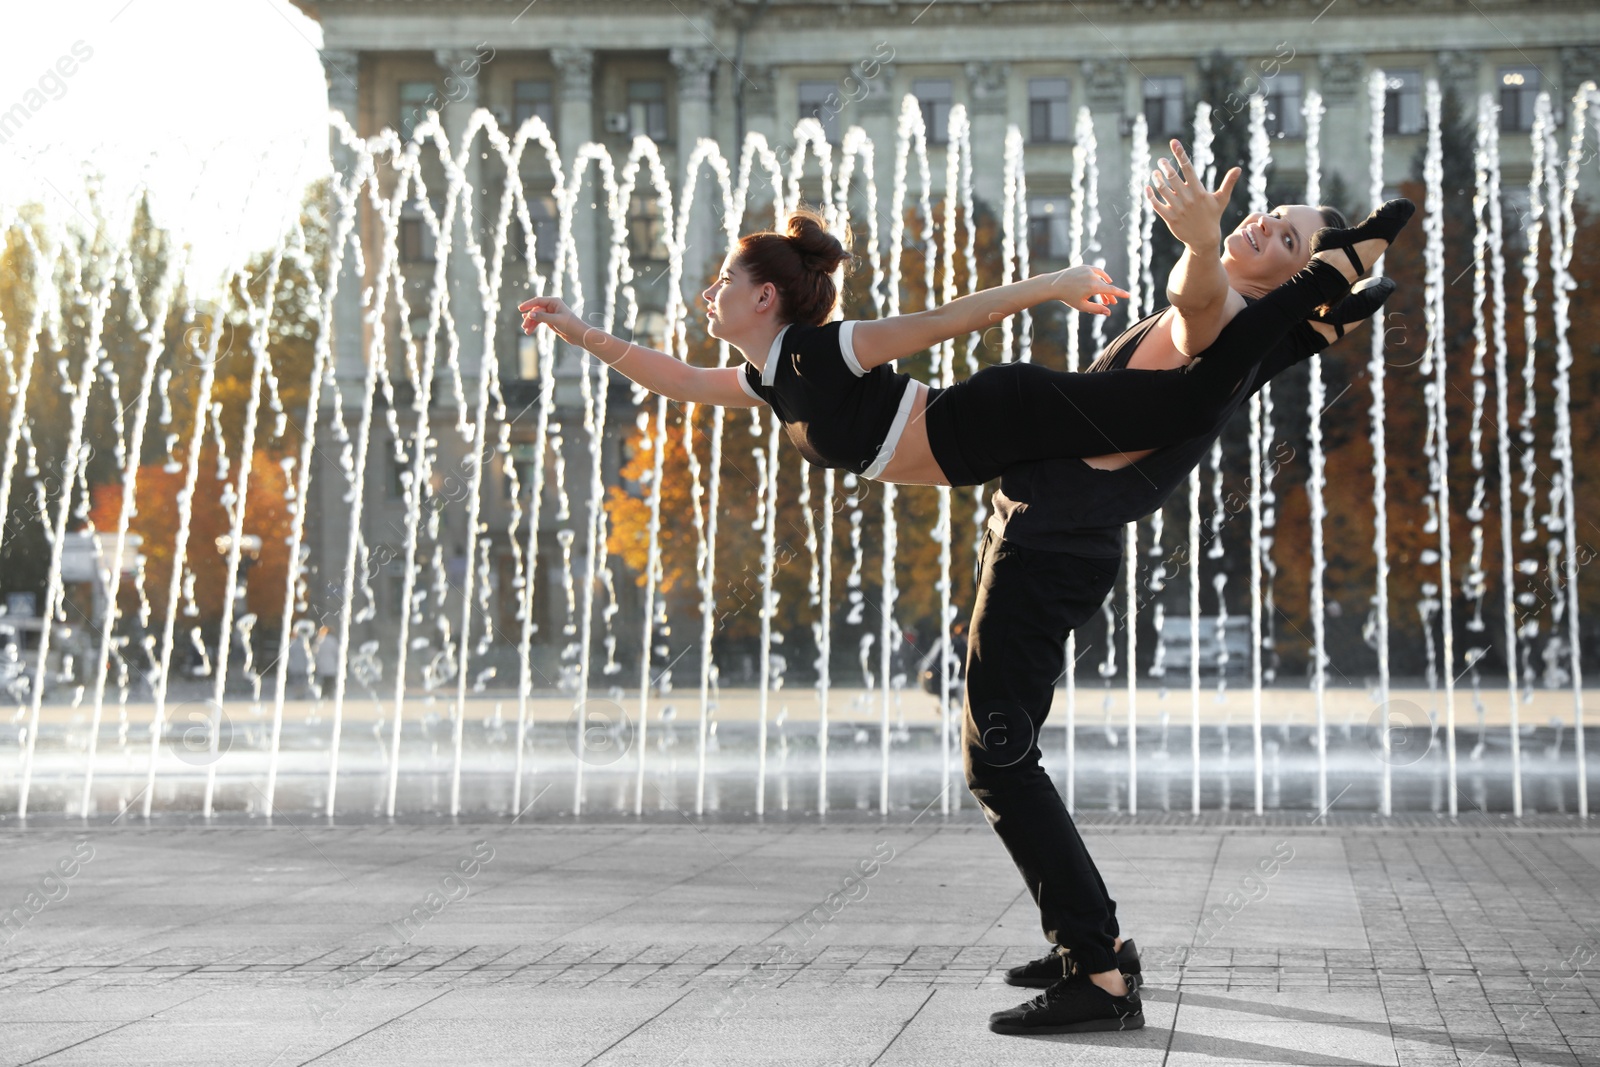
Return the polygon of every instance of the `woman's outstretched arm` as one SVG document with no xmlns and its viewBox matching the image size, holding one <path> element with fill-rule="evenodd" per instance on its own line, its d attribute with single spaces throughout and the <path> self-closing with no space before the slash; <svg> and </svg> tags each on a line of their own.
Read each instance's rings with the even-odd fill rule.
<svg viewBox="0 0 1600 1067">
<path fill-rule="evenodd" d="M 567 343 L 584 349 L 643 387 L 673 400 L 730 407 L 751 407 L 758 403 L 741 385 L 742 367 L 697 368 L 671 356 L 616 337 L 596 327 L 586 325 L 557 297 L 535 297 L 519 305 L 524 332 L 531 334 L 538 325 L 547 325 Z"/>
<path fill-rule="evenodd" d="M 853 329 L 853 346 L 857 362 L 865 369 L 909 356 L 965 334 L 985 331 L 1016 312 L 1052 300 L 1061 300 L 1076 310 L 1088 314 L 1110 315 L 1109 306 L 1131 294 L 1113 284 L 1106 272 L 1092 266 L 1082 265 L 973 293 L 928 310 L 881 319 L 858 321 Z"/>
</svg>

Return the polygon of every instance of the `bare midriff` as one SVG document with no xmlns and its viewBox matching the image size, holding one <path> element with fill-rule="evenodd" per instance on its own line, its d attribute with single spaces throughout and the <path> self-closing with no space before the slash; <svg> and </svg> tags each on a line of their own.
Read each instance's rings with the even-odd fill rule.
<svg viewBox="0 0 1600 1067">
<path fill-rule="evenodd" d="M 909 387 L 916 391 L 910 415 L 891 459 L 880 476 L 880 480 L 904 484 L 917 484 L 946 486 L 950 484 L 932 453 L 928 437 L 925 414 L 929 389 L 922 382 L 913 381 Z"/>
</svg>

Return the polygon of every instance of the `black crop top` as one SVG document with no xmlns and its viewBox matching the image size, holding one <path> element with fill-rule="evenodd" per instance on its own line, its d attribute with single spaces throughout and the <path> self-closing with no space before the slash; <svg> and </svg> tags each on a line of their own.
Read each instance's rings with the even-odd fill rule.
<svg viewBox="0 0 1600 1067">
<path fill-rule="evenodd" d="M 911 378 L 882 364 L 866 371 L 855 358 L 852 341 L 854 321 L 833 321 L 814 327 L 791 322 L 775 337 L 764 371 L 747 362 L 740 380 L 748 395 L 771 406 L 804 459 L 819 467 L 843 468 L 866 477 L 877 477 L 888 463 L 910 414 L 915 392 Z"/>
</svg>

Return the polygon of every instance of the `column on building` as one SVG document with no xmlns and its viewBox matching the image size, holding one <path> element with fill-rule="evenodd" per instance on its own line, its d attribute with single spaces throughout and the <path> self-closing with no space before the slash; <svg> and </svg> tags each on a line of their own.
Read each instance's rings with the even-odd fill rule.
<svg viewBox="0 0 1600 1067">
<path fill-rule="evenodd" d="M 1439 84 L 1442 93 L 1454 92 L 1463 117 L 1470 123 L 1476 114 L 1477 102 L 1483 85 L 1487 84 L 1481 77 L 1481 53 L 1453 50 L 1443 50 L 1438 53 Z"/>
<path fill-rule="evenodd" d="M 348 542 L 350 505 L 344 499 L 348 486 L 340 461 L 342 445 L 332 439 L 331 412 L 340 404 L 348 426 L 361 405 L 367 341 L 362 310 L 362 292 L 367 283 L 356 268 L 357 258 L 347 245 L 328 324 L 331 331 L 330 354 L 339 392 L 324 387 L 319 405 L 316 449 L 312 463 L 312 491 L 316 505 L 307 512 L 306 546 L 309 552 L 307 582 L 314 608 L 324 596 L 327 581 L 341 576 Z M 327 80 L 329 109 L 340 111 L 359 132 L 359 51 L 327 48 L 319 53 Z M 345 146 L 336 129 L 330 128 L 330 157 L 335 174 L 342 180 L 350 178 L 356 166 L 356 152 Z M 378 225 L 365 208 L 365 193 L 358 194 L 356 222 L 349 239 L 369 248 L 368 235 Z M 336 221 L 337 203 L 328 204 L 330 223 Z M 367 256 L 367 269 L 376 270 L 376 262 Z"/>
<path fill-rule="evenodd" d="M 892 192 L 897 129 L 901 93 L 896 84 L 897 69 L 894 63 L 868 60 L 853 69 L 852 74 L 866 82 L 866 96 L 855 106 L 853 123 L 860 126 L 873 143 L 875 183 L 878 191 L 879 239 L 880 250 L 887 256 L 889 234 L 892 223 Z M 865 230 L 865 219 L 856 219 L 855 227 Z M 909 168 L 908 181 L 915 182 L 914 168 Z M 852 184 L 861 188 L 865 183 L 859 180 Z"/>
<path fill-rule="evenodd" d="M 1009 62 L 968 62 L 965 69 L 969 86 L 972 155 L 975 161 L 973 169 L 974 196 L 998 214 L 1003 200 L 1005 130 L 1009 122 L 1008 90 L 1011 72 Z"/>
<path fill-rule="evenodd" d="M 1083 65 L 1086 102 L 1091 111 L 1097 146 L 1098 182 L 1100 224 L 1097 236 L 1100 247 L 1098 253 L 1086 256 L 1086 261 L 1103 258 L 1106 270 L 1116 279 L 1127 279 L 1127 247 L 1122 220 L 1130 210 L 1128 187 L 1130 140 L 1122 131 L 1128 108 L 1128 65 L 1120 59 L 1087 61 Z M 1091 246 L 1090 235 L 1085 233 L 1085 248 Z"/>
<path fill-rule="evenodd" d="M 676 208 L 680 212 L 688 212 L 683 268 L 686 299 L 692 306 L 693 297 L 707 281 L 727 250 L 718 223 L 720 215 L 720 190 L 713 170 L 708 166 L 700 166 L 694 204 L 684 203 L 681 196 L 687 177 L 686 169 L 700 139 L 714 136 L 712 113 L 712 83 L 719 57 L 714 49 L 674 47 L 668 55 L 677 72 L 677 167 L 668 174 L 673 183 Z M 737 167 L 737 156 L 729 164 Z"/>
<path fill-rule="evenodd" d="M 746 136 L 756 132 L 765 137 L 769 146 L 775 150 L 789 143 L 793 122 L 783 122 L 777 111 L 777 93 L 778 67 L 762 64 L 746 64 L 743 71 L 743 105 Z M 758 159 L 752 162 L 749 193 L 745 207 L 745 219 L 741 220 L 741 230 L 746 220 L 753 219 L 761 226 L 771 225 L 772 185 Z M 734 146 L 730 164 L 737 182 L 739 162 L 743 149 L 743 143 Z"/>
<path fill-rule="evenodd" d="M 550 52 L 559 76 L 556 140 L 567 181 L 573 180 L 574 163 L 582 146 L 594 139 L 594 50 L 581 47 L 556 47 Z M 603 250 L 598 236 L 604 231 L 599 220 L 604 214 L 604 189 L 595 166 L 591 163 L 584 172 L 572 220 L 572 231 L 577 253 L 585 316 L 603 311 Z M 580 353 L 563 344 L 556 362 L 557 403 L 564 406 L 578 403 L 576 379 L 581 367 Z M 562 275 L 562 296 L 576 309 L 579 303 L 569 280 Z"/>
<path fill-rule="evenodd" d="M 487 261 L 489 234 L 484 200 L 482 154 L 489 142 L 482 132 L 474 136 L 473 150 L 466 152 L 462 165 L 464 187 L 458 197 L 451 238 L 452 248 L 446 271 L 450 311 L 460 343 L 459 360 L 468 409 L 475 405 L 476 388 L 483 359 L 486 321 L 477 268 L 467 246 L 466 234 L 469 229 Z M 480 99 L 480 56 L 473 48 L 436 49 L 435 60 L 443 74 L 446 91 L 440 118 L 453 155 L 461 161 L 466 132 Z M 439 380 L 435 381 L 435 400 L 448 402 L 453 385 L 446 385 L 448 370 L 441 364 Z M 497 265 L 486 264 L 490 271 Z"/>
<path fill-rule="evenodd" d="M 344 259 L 345 269 L 340 278 L 333 305 L 333 323 L 332 356 L 339 379 L 364 378 L 364 336 L 361 312 L 361 294 L 364 281 L 354 270 L 355 256 L 347 252 Z M 327 83 L 329 108 L 342 112 L 353 128 L 358 128 L 358 85 L 360 53 L 352 50 L 328 49 L 320 53 Z M 347 179 L 354 170 L 356 153 L 344 145 L 337 130 L 330 127 L 329 137 L 330 155 L 335 173 Z M 359 241 L 365 228 L 359 214 L 352 236 Z M 337 206 L 330 204 L 330 222 Z M 366 200 L 362 195 L 357 201 L 361 205 Z"/>
<path fill-rule="evenodd" d="M 772 142 L 780 126 L 776 112 L 776 80 L 779 72 L 773 65 L 746 63 L 743 68 L 740 84 L 742 90 L 736 86 L 736 92 L 742 91 L 744 130 L 746 134 L 753 132 L 760 133 Z M 733 146 L 735 154 L 729 163 L 737 169 L 737 153 L 742 151 L 742 145 Z"/>
<path fill-rule="evenodd" d="M 1348 199 L 1348 203 L 1332 205 L 1351 210 L 1358 219 L 1368 211 L 1369 161 L 1368 151 L 1370 114 L 1367 99 L 1367 73 L 1361 55 L 1354 53 L 1324 53 L 1317 58 L 1321 90 L 1325 111 L 1321 129 L 1322 158 L 1322 187 L 1326 194 L 1335 176 L 1341 179 Z M 1329 150 L 1335 146 L 1359 146 L 1362 150 L 1351 153 Z"/>
<path fill-rule="evenodd" d="M 466 241 L 469 228 L 489 271 L 498 267 L 487 262 L 488 222 L 485 209 L 482 154 L 489 142 L 481 131 L 468 143 L 466 135 L 480 100 L 481 58 L 474 48 L 448 48 L 433 52 L 446 90 L 439 116 L 453 157 L 460 162 L 464 187 L 458 195 L 446 273 L 448 306 L 459 343 L 458 357 L 467 421 L 475 421 L 478 392 L 485 359 L 486 310 L 479 284 L 479 271 Z M 455 408 L 454 379 L 448 368 L 448 346 L 441 346 L 433 388 L 435 420 L 440 424 L 438 466 L 466 473 L 473 468 L 469 458 L 475 449 L 484 464 L 493 462 L 481 438 L 468 443 L 453 429 Z M 461 588 L 470 588 L 474 579 L 471 561 L 465 559 L 467 540 L 466 508 L 452 508 L 444 516 L 450 540 L 445 553 L 451 573 L 462 573 Z"/>
</svg>

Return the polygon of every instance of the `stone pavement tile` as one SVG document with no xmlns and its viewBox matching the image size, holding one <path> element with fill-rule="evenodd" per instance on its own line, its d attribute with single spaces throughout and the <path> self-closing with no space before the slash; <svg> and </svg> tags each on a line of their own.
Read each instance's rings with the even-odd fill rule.
<svg viewBox="0 0 1600 1067">
<path fill-rule="evenodd" d="M 369 991 L 349 991 L 321 1000 L 297 992 L 265 998 L 256 990 L 240 990 L 230 995 L 212 994 L 120 1026 L 100 1025 L 98 1036 L 68 1048 L 70 1041 L 59 1041 L 49 1062 L 66 1064 L 149 1063 L 173 1064 L 264 1063 L 287 1051 L 287 1062 L 300 1062 L 307 1057 L 293 1058 L 295 1047 L 322 1050 L 350 1039 L 439 994 L 389 993 L 378 996 Z"/>
<path fill-rule="evenodd" d="M 962 949 L 960 945 L 924 945 L 918 946 L 901 966 L 905 970 L 940 970 L 948 967 Z"/>
<path fill-rule="evenodd" d="M 1516 1061 L 1511 1058 L 1483 1056 L 1474 1060 L 1472 1056 L 1459 1057 L 1453 1049 L 1431 1045 L 1403 1046 L 1397 1044 L 1396 1052 L 1400 1067 L 1459 1067 L 1464 1063 L 1471 1063 L 1471 1067 L 1516 1067 Z"/>
<path fill-rule="evenodd" d="M 712 942 L 671 946 L 680 951 L 674 962 L 674 966 L 689 966 L 706 967 L 723 961 L 736 947 L 735 943 L 723 942 Z"/>
<path fill-rule="evenodd" d="M 586 986 L 615 969 L 617 964 L 575 964 L 551 975 L 547 981 L 552 984 L 568 986 Z"/>
<path fill-rule="evenodd" d="M 683 956 L 688 946 L 680 945 L 668 945 L 652 943 L 641 947 L 633 946 L 621 946 L 630 953 L 626 962 L 636 965 L 668 965 L 674 963 Z"/>
<path fill-rule="evenodd" d="M 62 1021 L 40 1022 L 7 1022 L 0 1022 L 0 1049 L 4 1050 L 4 1062 L 22 1064 L 93 1038 L 123 1024 L 106 1022 Z"/>
<path fill-rule="evenodd" d="M 1468 1047 L 1460 1044 L 1439 1025 L 1391 1022 L 1393 1046 L 1404 1064 L 1410 1059 L 1427 1058 L 1442 1054 L 1455 1055 L 1454 1049 Z M 1482 1052 L 1489 1046 L 1489 1041 L 1483 1041 L 1472 1047 L 1473 1055 Z M 1505 1049 L 1503 1042 L 1499 1047 Z M 1470 1055 L 1463 1058 L 1470 1060 Z"/>
<path fill-rule="evenodd" d="M 1556 1067 L 1582 1067 L 1593 1062 L 1586 1058 L 1581 1060 L 1566 1042 L 1557 1037 L 1553 1038 L 1523 1040 L 1513 1039 L 1510 1043 L 1512 1051 L 1522 1064 Z"/>
<path fill-rule="evenodd" d="M 682 988 L 692 983 L 700 972 L 700 967 L 677 967 L 669 965 L 621 973 L 613 978 L 616 984 L 630 989 L 643 990 L 668 990 Z M 514 987 L 515 983 L 498 983 L 494 984 L 507 984 Z"/>
<path fill-rule="evenodd" d="M 1600 1012 L 1591 1011 L 1583 1013 L 1564 1012 L 1552 1010 L 1548 1016 L 1562 1035 L 1568 1039 L 1579 1038 L 1600 1038 Z"/>
<path fill-rule="evenodd" d="M 1001 965 L 1002 959 L 1010 955 L 1011 950 L 990 946 L 961 946 L 950 962 L 952 968 L 975 968 L 987 970 L 1004 970 L 1012 964 Z M 1042 955 L 1045 949 L 1042 945 L 1039 953 L 1029 959 Z"/>
<path fill-rule="evenodd" d="M 1267 1061 L 1296 1064 L 1329 1062 L 1324 1055 L 1336 1049 L 1341 1062 L 1396 1065 L 1394 1045 L 1381 997 L 1374 991 L 1363 994 L 1331 994 L 1307 992 L 1271 992 L 1219 993 L 1183 991 L 1171 1048 L 1173 1056 L 1185 1053 L 1210 1055 L 1232 1063 L 1271 1057 Z"/>
<path fill-rule="evenodd" d="M 594 981 L 600 986 L 631 986 L 642 978 L 660 969 L 653 965 L 637 965 L 629 963 L 612 965 L 610 969 L 600 974 Z"/>
<path fill-rule="evenodd" d="M 553 946 L 553 950 L 540 954 L 535 961 L 542 966 L 568 966 L 589 960 L 608 948 L 605 942 L 587 941 L 563 941 Z"/>
<path fill-rule="evenodd" d="M 771 920 L 736 922 L 707 921 L 695 922 L 676 920 L 664 924 L 660 919 L 635 922 L 616 922 L 608 917 L 606 920 L 569 924 L 567 930 L 587 941 L 619 941 L 642 942 L 654 939 L 663 944 L 688 944 L 717 940 L 756 943 L 771 935 L 775 925 Z M 836 921 L 826 926 L 824 932 L 840 924 Z"/>
<path fill-rule="evenodd" d="M 1467 1035 L 1503 1038 L 1506 1031 L 1492 1013 L 1481 1011 L 1462 1011 L 1442 1007 L 1440 1014 L 1445 1026 L 1452 1035 L 1469 1036 Z"/>
<path fill-rule="evenodd" d="M 1588 1065 L 1600 1063 L 1600 1039 L 1586 1038 L 1568 1038 L 1568 1045 L 1583 1064 Z"/>
<path fill-rule="evenodd" d="M 439 1063 L 579 1065 L 604 1052 L 605 1065 L 725 1064 L 864 1063 L 890 1042 L 928 994 L 925 990 L 888 991 L 842 1003 L 833 991 L 817 990 L 781 994 L 758 993 L 718 1022 L 712 999 L 693 991 L 672 996 L 633 994 L 618 998 L 598 1017 L 588 999 L 537 999 L 515 1005 L 436 1002 L 378 1029 L 318 1062 L 332 1064 L 434 1064 Z"/>
</svg>

